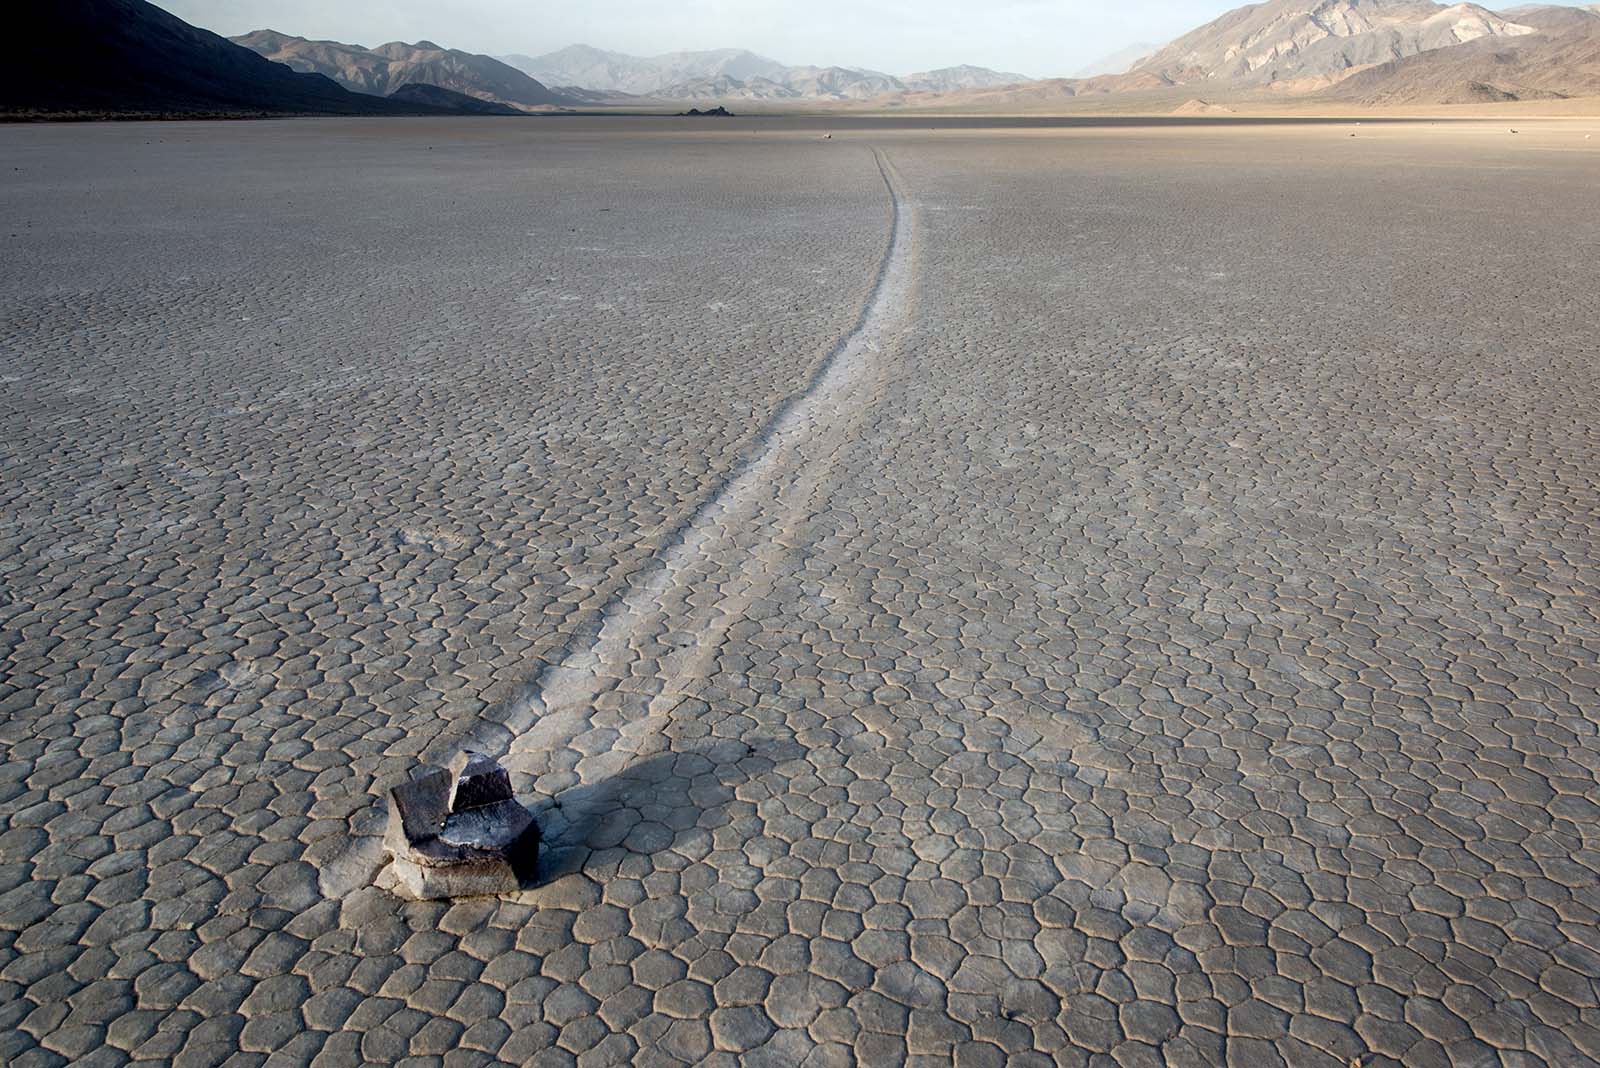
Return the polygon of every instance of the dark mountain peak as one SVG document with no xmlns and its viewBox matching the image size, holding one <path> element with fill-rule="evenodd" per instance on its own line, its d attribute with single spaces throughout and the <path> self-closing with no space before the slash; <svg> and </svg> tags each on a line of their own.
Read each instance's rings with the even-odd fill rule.
<svg viewBox="0 0 1600 1068">
<path fill-rule="evenodd" d="M 0 112 L 20 113 L 213 114 L 288 114 L 365 115 L 447 113 L 436 107 L 353 93 L 320 74 L 296 71 L 206 30 L 200 29 L 143 0 L 51 0 L 31 6 L 26 21 L 32 46 L 0 67 Z M 262 40 L 290 38 L 271 30 L 257 32 Z"/>
</svg>

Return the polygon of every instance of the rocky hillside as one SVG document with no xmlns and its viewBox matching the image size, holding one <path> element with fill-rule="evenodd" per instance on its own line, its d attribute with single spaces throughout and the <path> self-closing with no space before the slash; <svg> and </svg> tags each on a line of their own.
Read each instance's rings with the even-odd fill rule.
<svg viewBox="0 0 1600 1068">
<path fill-rule="evenodd" d="M 1132 72 L 1157 72 L 1180 82 L 1221 81 L 1308 90 L 1335 83 L 1361 69 L 1483 38 L 1512 38 L 1535 33 L 1533 29 L 1469 2 L 1446 6 L 1421 0 L 1268 0 L 1264 3 L 1241 7 L 1185 35 L 1133 66 Z"/>
<path fill-rule="evenodd" d="M 1505 13 L 1517 22 L 1531 27 L 1537 32 L 1508 39 L 1488 38 L 1387 63 L 1355 74 L 1324 94 L 1329 99 L 1369 105 L 1393 105 L 1484 102 L 1588 96 L 1600 96 L 1600 15 L 1591 9 L 1554 6 L 1518 8 Z"/>
<path fill-rule="evenodd" d="M 234 38 L 233 42 L 298 71 L 320 74 L 355 92 L 387 96 L 409 84 L 431 85 L 479 99 L 529 109 L 571 105 L 577 102 L 548 88 L 522 71 L 493 58 L 445 48 L 426 40 L 411 44 L 396 42 L 372 48 L 329 41 L 316 41 L 263 29 Z"/>
<path fill-rule="evenodd" d="M 25 21 L 26 41 L 0 69 L 0 113 L 285 114 L 352 115 L 438 113 L 438 108 L 414 102 L 392 101 L 350 92 L 321 75 L 300 73 L 189 24 L 143 0 L 51 0 L 31 6 Z"/>
</svg>

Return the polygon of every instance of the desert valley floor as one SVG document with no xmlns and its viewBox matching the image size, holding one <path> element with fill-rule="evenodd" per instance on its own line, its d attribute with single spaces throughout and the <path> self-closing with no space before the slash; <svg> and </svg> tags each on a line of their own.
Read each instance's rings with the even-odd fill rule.
<svg viewBox="0 0 1600 1068">
<path fill-rule="evenodd" d="M 1092 124 L 556 118 L 0 127 L 0 1061 L 7 1065 L 772 1065 L 1577 1066 L 1600 1061 L 1600 147 L 1598 122 Z M 469 744 L 501 755 L 550 836 L 540 884 L 513 897 L 405 903 L 378 886 L 383 788 Z"/>
</svg>

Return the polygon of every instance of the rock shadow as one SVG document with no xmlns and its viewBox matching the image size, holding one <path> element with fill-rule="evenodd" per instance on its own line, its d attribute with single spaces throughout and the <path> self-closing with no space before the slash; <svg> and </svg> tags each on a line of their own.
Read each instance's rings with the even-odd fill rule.
<svg viewBox="0 0 1600 1068">
<path fill-rule="evenodd" d="M 645 857 L 673 847 L 692 837 L 706 836 L 722 822 L 721 812 L 744 783 L 770 772 L 777 764 L 804 756 L 805 748 L 791 739 L 761 738 L 724 741 L 643 757 L 598 782 L 571 787 L 555 797 L 537 800 L 530 805 L 545 835 L 537 876 L 528 886 L 534 888 L 581 871 L 594 853 L 619 849 Z"/>
</svg>

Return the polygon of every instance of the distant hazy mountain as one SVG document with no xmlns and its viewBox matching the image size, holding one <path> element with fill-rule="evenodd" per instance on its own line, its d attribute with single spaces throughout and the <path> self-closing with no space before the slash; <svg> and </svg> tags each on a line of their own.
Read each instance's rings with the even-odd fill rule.
<svg viewBox="0 0 1600 1068">
<path fill-rule="evenodd" d="M 650 57 L 637 57 L 579 44 L 537 57 L 509 54 L 503 61 L 548 85 L 572 85 L 595 91 L 618 91 L 635 95 L 652 95 L 669 86 L 727 78 L 742 82 L 758 78 L 779 78 L 787 69 L 784 65 L 745 50 L 733 49 L 672 53 Z"/>
<path fill-rule="evenodd" d="M 184 21 L 142 0 L 48 0 L 30 5 L 25 21 L 29 37 L 0 67 L 0 111 L 178 113 L 412 114 L 437 111 L 433 107 L 352 93 L 324 77 L 296 72 Z"/>
<path fill-rule="evenodd" d="M 548 87 L 553 91 L 577 105 L 615 107 L 644 106 L 657 103 L 650 98 L 613 90 L 590 90 L 577 86 L 566 85 Z"/>
<path fill-rule="evenodd" d="M 983 110 L 1008 109 L 1034 110 L 1062 104 L 1080 98 L 1103 98 L 1114 94 L 1169 90 L 1177 84 L 1161 74 L 1141 73 L 1083 79 L 1064 78 L 1040 79 L 985 88 L 954 90 L 930 96 L 903 94 L 882 97 L 877 102 L 889 107 L 916 106 L 933 106 L 945 109 L 969 108 Z"/>
<path fill-rule="evenodd" d="M 1133 66 L 1133 72 L 1159 72 L 1183 82 L 1216 80 L 1255 84 L 1327 84 L 1340 80 L 1356 70 L 1485 37 L 1512 37 L 1534 33 L 1532 28 L 1511 21 L 1472 3 L 1445 6 L 1422 0 L 1268 0 L 1264 3 L 1241 7 L 1181 37 Z"/>
<path fill-rule="evenodd" d="M 567 105 L 575 102 L 553 91 L 524 72 L 494 58 L 441 47 L 427 40 L 411 44 L 396 42 L 372 48 L 329 41 L 314 41 L 266 29 L 233 38 L 234 42 L 275 61 L 299 71 L 323 75 L 356 92 L 386 96 L 409 84 L 431 85 L 479 99 L 527 108 Z"/>
<path fill-rule="evenodd" d="M 1323 95 L 1333 99 L 1371 105 L 1489 102 L 1519 99 L 1544 99 L 1579 96 L 1600 96 L 1600 16 L 1595 9 L 1558 6 L 1528 6 L 1502 13 L 1538 32 L 1508 39 L 1486 38 L 1401 59 L 1356 73 Z"/>
<path fill-rule="evenodd" d="M 800 66 L 788 68 L 779 81 L 802 97 L 812 99 L 861 100 L 903 88 L 903 83 L 892 76 L 876 71 L 835 67 Z"/>
<path fill-rule="evenodd" d="M 961 65 L 910 74 L 900 79 L 905 88 L 915 91 L 932 92 L 946 92 L 971 89 L 985 89 L 1028 82 L 1034 80 L 1025 75 L 998 71 L 971 65 Z"/>
<path fill-rule="evenodd" d="M 734 49 L 673 53 L 650 57 L 632 56 L 579 44 L 543 56 L 507 55 L 504 61 L 551 86 L 580 86 L 592 92 L 619 92 L 674 101 L 727 100 L 864 100 L 887 93 L 915 90 L 939 92 L 1006 85 L 1029 80 L 1025 76 L 970 66 L 951 67 L 898 78 L 878 71 L 841 67 L 789 66 L 745 50 Z"/>
<path fill-rule="evenodd" d="M 777 82 L 764 78 L 753 78 L 743 81 L 725 75 L 688 80 L 665 87 L 651 95 L 650 99 L 681 101 L 790 100 L 799 98 L 800 94 Z"/>
<path fill-rule="evenodd" d="M 1160 46 L 1154 43 L 1142 42 L 1120 49 L 1089 64 L 1074 73 L 1073 78 L 1086 79 L 1104 75 L 1119 75 L 1127 72 L 1133 64 L 1158 50 Z"/>
</svg>

